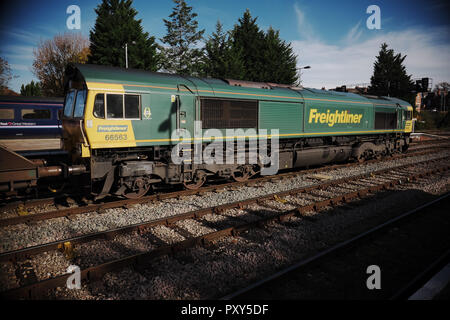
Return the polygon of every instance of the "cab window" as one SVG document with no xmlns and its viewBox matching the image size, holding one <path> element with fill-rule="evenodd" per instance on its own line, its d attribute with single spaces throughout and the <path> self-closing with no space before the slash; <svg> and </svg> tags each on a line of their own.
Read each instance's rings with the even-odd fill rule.
<svg viewBox="0 0 450 320">
<path fill-rule="evenodd" d="M 107 118 L 120 119 L 124 118 L 123 117 L 123 95 L 115 94 L 108 94 L 107 97 Z"/>
<path fill-rule="evenodd" d="M 66 98 L 64 108 L 64 116 L 67 117 L 72 117 L 74 100 L 75 100 L 75 95 L 76 91 L 74 90 L 72 91 L 70 91 L 66 96 Z"/>
<path fill-rule="evenodd" d="M 106 114 L 108 119 L 140 119 L 140 96 L 138 95 L 127 94 L 123 95 L 119 94 L 106 94 Z"/>
<path fill-rule="evenodd" d="M 73 116 L 76 118 L 83 117 L 85 104 L 86 100 L 86 90 L 79 90 L 77 92 L 75 105 L 74 114 Z"/>
<path fill-rule="evenodd" d="M 94 104 L 93 113 L 96 118 L 104 119 L 105 117 L 104 95 L 105 94 L 97 94 L 95 98 Z"/>
<path fill-rule="evenodd" d="M 125 95 L 125 118 L 130 119 L 139 119 L 140 117 L 139 112 L 140 108 L 139 107 L 140 103 L 139 99 L 140 100 L 138 95 L 127 95 L 129 94 Z"/>
</svg>

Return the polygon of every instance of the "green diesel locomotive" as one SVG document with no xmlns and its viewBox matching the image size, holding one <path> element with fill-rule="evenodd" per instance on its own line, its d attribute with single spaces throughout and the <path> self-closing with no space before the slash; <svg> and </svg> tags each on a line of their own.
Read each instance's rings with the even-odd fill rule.
<svg viewBox="0 0 450 320">
<path fill-rule="evenodd" d="M 260 172 L 275 159 L 279 170 L 352 160 L 358 161 L 407 150 L 412 126 L 412 107 L 406 102 L 392 97 L 380 97 L 288 86 L 279 84 L 193 77 L 93 65 L 69 65 L 66 71 L 66 94 L 63 113 L 63 146 L 71 156 L 71 161 L 62 168 L 70 176 L 70 168 L 76 168 L 75 172 L 84 176 L 92 191 L 99 198 L 111 194 L 133 198 L 141 197 L 155 184 L 183 184 L 188 188 L 198 188 L 209 178 L 245 180 Z M 216 160 L 227 154 L 227 161 L 196 161 L 207 153 Z M 278 143 L 274 150 L 274 139 Z"/>
</svg>

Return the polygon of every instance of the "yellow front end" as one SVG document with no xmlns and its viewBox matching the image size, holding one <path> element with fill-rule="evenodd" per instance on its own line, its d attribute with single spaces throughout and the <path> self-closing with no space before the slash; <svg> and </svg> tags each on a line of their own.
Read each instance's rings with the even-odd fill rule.
<svg viewBox="0 0 450 320">
<path fill-rule="evenodd" d="M 411 133 L 412 131 L 413 125 L 412 121 L 413 122 L 412 118 L 413 114 L 413 109 L 411 106 L 407 106 L 407 114 L 405 122 L 405 133 Z"/>
<path fill-rule="evenodd" d="M 91 149 L 112 148 L 135 147 L 136 145 L 134 133 L 131 120 L 125 119 L 113 119 L 106 116 L 100 117 L 96 114 L 94 109 L 96 104 L 100 103 L 98 97 L 102 96 L 106 97 L 106 94 L 124 94 L 125 92 L 123 86 L 119 84 L 93 83 L 86 83 L 89 89 L 86 101 L 86 107 L 84 121 L 84 129 Z M 106 99 L 102 101 L 105 103 Z"/>
</svg>

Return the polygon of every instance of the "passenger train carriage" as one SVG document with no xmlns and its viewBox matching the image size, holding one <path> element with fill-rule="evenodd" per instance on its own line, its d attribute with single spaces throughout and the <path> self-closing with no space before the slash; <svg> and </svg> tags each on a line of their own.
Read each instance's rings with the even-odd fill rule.
<svg viewBox="0 0 450 320">
<path fill-rule="evenodd" d="M 57 138 L 61 137 L 61 125 L 60 112 L 63 106 L 64 98 L 19 97 L 13 96 L 0 96 L 0 139 L 9 138 Z"/>
<path fill-rule="evenodd" d="M 354 159 L 361 161 L 373 157 L 407 150 L 412 124 L 412 107 L 405 101 L 389 97 L 364 96 L 355 94 L 295 87 L 277 84 L 193 77 L 92 65 L 70 65 L 66 71 L 66 93 L 63 115 L 63 131 L 64 147 L 72 156 L 72 164 L 85 166 L 94 193 L 99 197 L 112 193 L 131 198 L 141 197 L 154 183 L 183 184 L 188 188 L 198 188 L 209 178 L 233 178 L 240 181 L 247 179 L 261 169 L 262 164 L 243 164 L 236 161 L 231 164 L 217 164 L 196 163 L 186 158 L 180 165 L 173 162 L 171 156 L 173 147 L 181 141 L 171 134 L 176 129 L 192 133 L 188 144 L 200 141 L 203 149 L 214 139 L 200 135 L 199 139 L 194 134 L 195 121 L 202 121 L 201 134 L 212 128 L 221 131 L 221 136 L 215 135 L 214 140 L 233 141 L 238 138 L 247 140 L 247 149 L 251 138 L 273 138 L 271 129 L 278 129 L 279 149 L 279 169 L 286 169 Z M 242 129 L 243 135 L 227 136 L 227 129 Z M 257 132 L 251 136 L 245 132 Z"/>
</svg>

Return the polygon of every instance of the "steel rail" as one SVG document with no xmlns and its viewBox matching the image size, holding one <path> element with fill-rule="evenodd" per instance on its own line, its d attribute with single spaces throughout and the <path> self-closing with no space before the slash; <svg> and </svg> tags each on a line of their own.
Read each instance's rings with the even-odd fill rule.
<svg viewBox="0 0 450 320">
<path fill-rule="evenodd" d="M 0 253 L 0 262 L 7 261 L 16 261 L 40 253 L 48 251 L 55 250 L 60 246 L 67 242 L 74 244 L 78 244 L 99 239 L 109 239 L 117 235 L 122 234 L 129 233 L 133 231 L 140 231 L 144 229 L 161 225 L 169 226 L 179 221 L 193 218 L 197 219 L 209 214 L 220 213 L 230 209 L 243 208 L 248 205 L 291 195 L 310 192 L 314 190 L 323 189 L 333 186 L 338 186 L 344 183 L 352 182 L 364 178 L 372 178 L 376 175 L 382 175 L 391 171 L 398 171 L 410 167 L 437 162 L 449 158 L 444 157 L 435 159 L 383 169 L 374 172 L 361 174 L 337 179 L 320 183 L 265 195 L 211 207 L 199 209 L 166 217 L 99 232 L 84 235 L 65 239 L 21 249 Z M 311 205 L 303 206 L 304 210 L 318 209 L 329 204 L 328 200 L 323 200 Z M 346 195 L 345 199 L 350 200 L 358 196 L 358 192 L 353 191 Z M 402 175 L 398 180 L 405 179 Z"/>
<path fill-rule="evenodd" d="M 167 193 L 163 193 L 146 196 L 139 199 L 127 199 L 95 204 L 89 204 L 85 206 L 80 206 L 68 208 L 64 208 L 38 213 L 7 218 L 0 219 L 0 227 L 15 225 L 23 223 L 27 223 L 61 217 L 67 217 L 73 215 L 82 214 L 96 211 L 102 213 L 108 209 L 123 207 L 128 207 L 137 204 L 141 204 L 179 197 L 195 195 L 201 195 L 205 193 L 230 188 L 242 186 L 251 186 L 266 182 L 275 182 L 283 179 L 292 178 L 297 176 L 311 173 L 315 173 L 360 165 L 360 163 L 347 163 L 343 164 L 337 164 L 326 167 L 283 173 L 273 176 L 261 177 L 246 181 L 240 182 L 231 182 L 218 185 L 207 186 L 197 190 L 185 190 Z M 368 164 L 382 162 L 434 153 L 436 151 L 434 146 L 433 150 L 427 151 L 422 151 L 411 154 L 403 154 L 381 159 L 375 159 L 364 162 L 363 164 Z"/>
<path fill-rule="evenodd" d="M 450 193 L 447 193 L 442 196 L 405 213 L 404 213 L 362 233 L 349 239 L 335 245 L 312 256 L 302 260 L 284 269 L 256 282 L 244 288 L 240 289 L 219 299 L 222 300 L 229 300 L 237 298 L 243 294 L 248 292 L 280 277 L 286 274 L 317 262 L 322 259 L 326 258 L 333 255 L 342 250 L 354 245 L 364 239 L 393 226 L 394 225 L 416 214 L 422 213 L 422 210 L 442 201 L 449 197 Z M 410 283 L 390 299 L 397 299 L 409 289 L 412 285 L 416 283 L 417 279 L 414 279 L 414 281 Z M 448 257 L 448 251 L 445 256 Z"/>
</svg>

